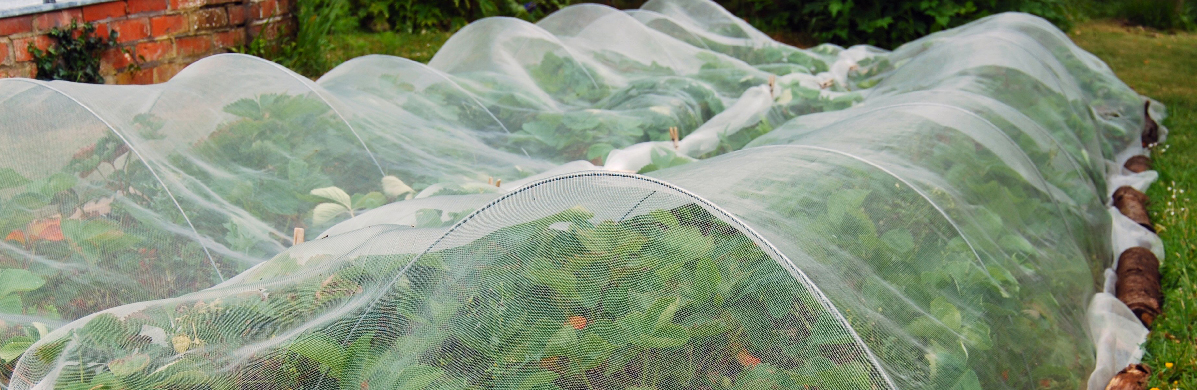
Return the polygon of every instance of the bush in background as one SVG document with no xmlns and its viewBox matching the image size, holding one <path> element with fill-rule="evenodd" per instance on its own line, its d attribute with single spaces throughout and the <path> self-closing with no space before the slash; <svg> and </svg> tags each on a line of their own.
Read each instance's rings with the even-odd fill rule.
<svg viewBox="0 0 1197 390">
<path fill-rule="evenodd" d="M 725 5 L 731 12 L 742 17 L 763 31 L 795 31 L 808 34 L 817 41 L 846 45 L 867 44 L 891 49 L 901 44 L 934 32 L 958 26 L 988 15 L 1010 11 L 1026 12 L 1043 17 L 1065 30 L 1071 28 L 1073 21 L 1069 7 L 1065 0 L 927 0 L 905 1 L 865 0 L 726 0 Z"/>
<path fill-rule="evenodd" d="M 778 39 L 791 44 L 831 42 L 843 45 L 868 44 L 889 49 L 931 33 L 958 26 L 989 15 L 1010 11 L 1030 13 L 1047 19 L 1066 32 L 1076 23 L 1091 18 L 1115 18 L 1133 24 L 1160 29 L 1193 29 L 1196 1 L 1172 0 L 715 0 L 731 12 Z M 329 55 L 335 51 L 329 35 L 359 36 L 364 32 L 395 32 L 403 34 L 450 33 L 477 19 L 494 16 L 516 17 L 533 22 L 570 4 L 588 2 L 604 4 L 620 9 L 639 8 L 646 0 L 527 0 L 428 0 L 298 0 L 297 26 L 292 37 L 285 35 L 278 39 L 258 38 L 240 51 L 273 60 L 309 77 L 317 77 L 336 65 Z"/>
</svg>

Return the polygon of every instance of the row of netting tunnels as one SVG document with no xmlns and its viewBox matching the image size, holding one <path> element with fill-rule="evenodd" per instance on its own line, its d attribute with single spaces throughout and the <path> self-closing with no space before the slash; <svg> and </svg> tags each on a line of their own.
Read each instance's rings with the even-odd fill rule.
<svg viewBox="0 0 1197 390">
<path fill-rule="evenodd" d="M 799 49 L 777 43 L 710 1 L 654 0 L 635 11 L 588 4 L 568 7 L 534 24 L 511 18 L 482 19 L 457 32 L 427 65 L 385 55 L 348 61 L 314 82 L 271 62 L 237 53 L 197 61 L 167 83 L 145 86 L 105 86 L 13 79 L 0 80 L 0 310 L 6 387 L 28 389 L 1103 389 L 1117 370 L 1137 361 L 1145 327 L 1107 285 L 1120 250 L 1142 244 L 1163 260 L 1159 240 L 1110 206 L 1113 185 L 1146 181 L 1121 165 L 1163 136 L 1163 106 L 1130 90 L 1107 67 L 1043 19 L 1024 14 L 1000 14 L 911 42 L 891 52 L 866 46 Z"/>
</svg>

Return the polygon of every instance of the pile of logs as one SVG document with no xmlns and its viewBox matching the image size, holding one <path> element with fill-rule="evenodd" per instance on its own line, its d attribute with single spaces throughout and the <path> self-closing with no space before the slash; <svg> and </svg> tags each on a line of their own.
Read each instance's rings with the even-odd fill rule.
<svg viewBox="0 0 1197 390">
<path fill-rule="evenodd" d="M 1115 295 L 1121 301 L 1126 304 L 1144 325 L 1149 328 L 1161 312 L 1163 300 L 1158 259 L 1150 249 L 1141 247 L 1133 247 L 1120 254 L 1115 271 L 1116 275 Z M 1129 186 L 1124 186 L 1117 189 L 1112 196 L 1112 203 L 1122 214 L 1152 232 L 1156 232 L 1147 212 L 1148 197 L 1143 193 Z M 1105 390 L 1144 390 L 1151 373 L 1150 368 L 1142 364 L 1131 364 L 1116 374 Z M 1150 101 L 1144 104 L 1144 123 L 1141 140 L 1144 147 L 1151 146 L 1158 142 L 1159 126 L 1149 115 Z M 1134 173 L 1140 173 L 1151 169 L 1152 162 L 1149 157 L 1140 155 L 1129 159 L 1123 167 Z"/>
</svg>

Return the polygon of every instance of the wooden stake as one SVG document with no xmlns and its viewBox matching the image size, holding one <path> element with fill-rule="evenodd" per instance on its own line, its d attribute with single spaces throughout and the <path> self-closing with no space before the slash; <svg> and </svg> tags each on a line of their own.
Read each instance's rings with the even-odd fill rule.
<svg viewBox="0 0 1197 390">
<path fill-rule="evenodd" d="M 1159 126 L 1150 115 L 1150 101 L 1146 101 L 1144 105 L 1144 122 L 1141 133 L 1141 142 L 1143 147 L 1150 147 L 1159 141 Z"/>
<path fill-rule="evenodd" d="M 675 150 L 679 150 L 679 132 L 677 127 L 670 127 L 669 132 Z"/>
<path fill-rule="evenodd" d="M 1151 375 L 1151 369 L 1142 364 L 1131 364 L 1126 368 L 1117 373 L 1107 386 L 1105 390 L 1140 390 L 1145 388 L 1145 384 Z"/>
<path fill-rule="evenodd" d="M 304 228 L 295 228 L 293 234 L 293 245 L 303 244 L 304 240 Z"/>
<path fill-rule="evenodd" d="M 1148 249 L 1140 247 L 1133 247 L 1123 252 L 1119 257 L 1116 272 L 1117 277 L 1115 294 L 1118 299 L 1127 305 L 1146 327 L 1150 327 L 1161 312 L 1163 299 L 1160 281 L 1159 262 L 1155 255 Z"/>
<path fill-rule="evenodd" d="M 1152 162 L 1150 158 L 1146 156 L 1141 155 L 1137 155 L 1130 158 L 1123 166 L 1132 172 L 1136 173 L 1140 173 L 1152 169 Z"/>
<path fill-rule="evenodd" d="M 1124 186 L 1117 189 L 1112 196 L 1113 204 L 1122 214 L 1150 231 L 1155 232 L 1154 226 L 1151 222 L 1146 207 L 1148 200 L 1147 196 L 1141 192 L 1129 186 Z"/>
<path fill-rule="evenodd" d="M 500 187 L 501 185 L 501 179 L 496 179 L 494 184 L 496 187 Z"/>
<path fill-rule="evenodd" d="M 771 95 L 775 95 L 776 87 L 776 76 L 774 75 L 770 75 L 768 81 L 769 88 Z"/>
<path fill-rule="evenodd" d="M 488 177 L 488 185 L 493 185 L 494 183 L 494 178 L 492 177 Z"/>
</svg>

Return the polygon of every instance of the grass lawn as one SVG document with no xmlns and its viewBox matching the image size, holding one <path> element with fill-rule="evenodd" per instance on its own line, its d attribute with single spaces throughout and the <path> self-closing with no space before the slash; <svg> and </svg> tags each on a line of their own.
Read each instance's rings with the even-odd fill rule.
<svg viewBox="0 0 1197 390">
<path fill-rule="evenodd" d="M 423 63 L 429 62 L 433 56 L 453 33 L 436 31 L 420 34 L 411 34 L 390 32 L 337 34 L 330 37 L 330 42 L 334 48 L 330 54 L 330 63 L 334 66 L 357 57 L 372 54 L 384 54 L 402 57 Z"/>
<path fill-rule="evenodd" d="M 1197 124 L 1197 34 L 1189 33 L 1170 34 L 1125 27 L 1111 21 L 1096 21 L 1081 25 L 1069 34 L 1076 43 L 1108 63 L 1122 80 L 1139 92 L 1162 102 L 1168 107 L 1169 117 L 1164 123 L 1171 131 L 1165 145 L 1157 148 L 1152 156 L 1162 179 L 1147 192 L 1154 202 L 1151 208 L 1153 220 L 1166 246 L 1167 255 L 1161 270 L 1165 297 L 1164 313 L 1157 321 L 1146 345 L 1147 351 L 1144 361 L 1154 369 L 1154 375 L 1148 386 L 1163 389 L 1197 389 L 1197 260 L 1197 244 L 1190 239 L 1197 238 L 1197 222 L 1191 218 L 1197 213 L 1190 210 L 1189 196 L 1197 191 Z M 417 35 L 396 33 L 357 33 L 332 36 L 332 63 L 336 64 L 365 54 L 390 54 L 426 63 L 452 34 L 444 31 Z"/>
<path fill-rule="evenodd" d="M 1161 269 L 1165 300 L 1163 314 L 1155 323 L 1146 345 L 1147 353 L 1143 361 L 1155 371 L 1148 388 L 1169 389 L 1197 389 L 1197 262 L 1194 258 L 1197 253 L 1197 224 L 1190 195 L 1197 195 L 1197 79 L 1197 34 L 1189 33 L 1170 34 L 1125 27 L 1113 22 L 1099 21 L 1081 25 L 1069 34 L 1076 43 L 1108 63 L 1120 78 L 1137 91 L 1160 101 L 1167 106 L 1169 116 L 1164 122 L 1170 132 L 1164 145 L 1156 148 L 1153 153 L 1154 167 L 1160 174 L 1160 180 L 1147 192 L 1154 203 L 1150 206 L 1151 217 L 1164 242 L 1167 254 Z"/>
</svg>

